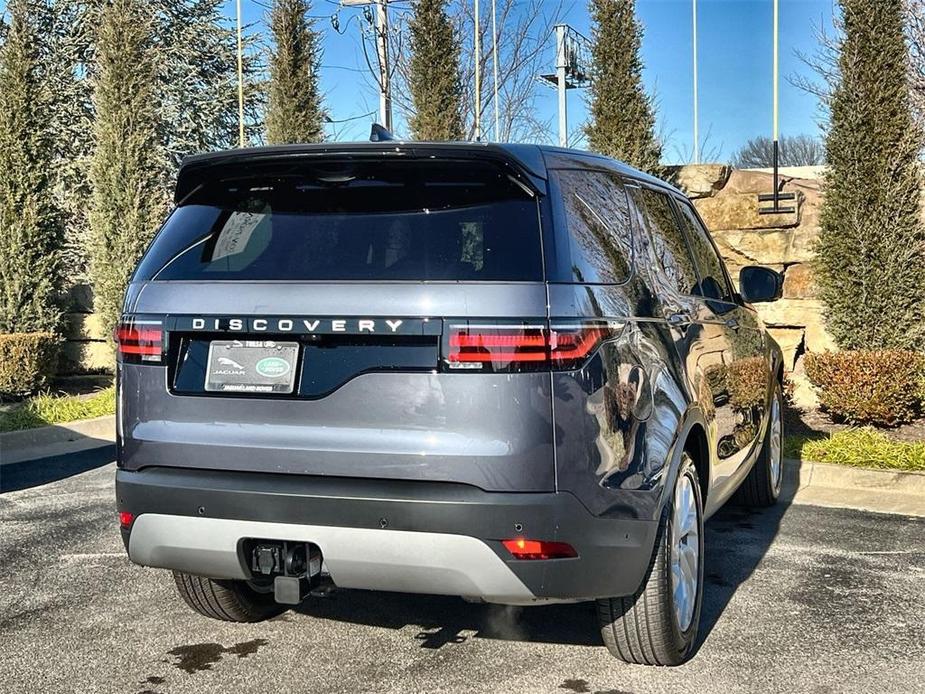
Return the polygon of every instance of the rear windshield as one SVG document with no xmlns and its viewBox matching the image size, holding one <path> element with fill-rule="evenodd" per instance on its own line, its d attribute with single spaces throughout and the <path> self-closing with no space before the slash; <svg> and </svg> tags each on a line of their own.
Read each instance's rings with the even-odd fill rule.
<svg viewBox="0 0 925 694">
<path fill-rule="evenodd" d="M 172 213 L 137 269 L 136 280 L 383 280 L 542 281 L 542 262 L 538 205 L 534 195 L 505 169 L 489 162 L 438 161 L 332 162 L 218 181 L 197 191 Z"/>
</svg>

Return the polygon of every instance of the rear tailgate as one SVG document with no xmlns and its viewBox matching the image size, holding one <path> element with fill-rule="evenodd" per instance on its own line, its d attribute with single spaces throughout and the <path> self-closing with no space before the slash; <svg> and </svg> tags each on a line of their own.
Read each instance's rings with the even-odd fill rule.
<svg viewBox="0 0 925 694">
<path fill-rule="evenodd" d="M 517 326 L 546 323 L 546 302 L 535 195 L 503 178 L 504 193 L 453 190 L 456 180 L 472 188 L 484 182 L 484 170 L 472 176 L 473 181 L 443 175 L 439 184 L 451 189 L 443 208 L 433 209 L 440 193 L 415 189 L 416 199 L 430 207 L 393 201 L 402 194 L 400 175 L 387 181 L 389 201 L 377 197 L 375 176 L 363 180 L 362 220 L 354 220 L 341 207 L 351 198 L 341 186 L 333 195 L 339 208 L 320 219 L 301 202 L 283 205 L 276 196 L 259 208 L 260 223 L 248 231 L 239 206 L 220 195 L 174 215 L 158 239 L 174 225 L 187 236 L 152 246 L 130 289 L 127 319 L 161 326 L 163 355 L 160 362 L 122 356 L 120 363 L 120 464 L 131 470 L 153 465 L 302 474 L 449 481 L 472 484 L 487 490 L 550 491 L 556 487 L 549 371 L 494 368 L 454 369 L 446 360 L 448 326 L 488 322 Z M 284 345 L 269 377 L 235 376 L 237 367 L 249 371 L 248 353 L 230 349 L 236 344 Z M 275 179 L 247 182 L 250 198 L 265 196 L 293 186 Z M 297 238 L 303 229 L 315 234 L 310 243 L 280 250 L 282 240 Z M 423 218 L 429 226 L 427 237 L 416 236 Z M 231 355 L 219 366 L 217 354 Z M 492 208 L 501 199 L 507 210 Z"/>
</svg>

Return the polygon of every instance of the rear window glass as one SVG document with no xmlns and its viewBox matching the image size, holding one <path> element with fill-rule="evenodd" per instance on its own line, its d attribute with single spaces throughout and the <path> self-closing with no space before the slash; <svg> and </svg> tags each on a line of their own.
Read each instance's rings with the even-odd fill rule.
<svg viewBox="0 0 925 694">
<path fill-rule="evenodd" d="M 333 162 L 214 183 L 198 191 L 176 209 L 154 241 L 135 274 L 137 280 L 384 280 L 537 281 L 543 279 L 538 205 L 534 195 L 502 167 L 488 163 L 441 160 L 432 162 Z"/>
</svg>

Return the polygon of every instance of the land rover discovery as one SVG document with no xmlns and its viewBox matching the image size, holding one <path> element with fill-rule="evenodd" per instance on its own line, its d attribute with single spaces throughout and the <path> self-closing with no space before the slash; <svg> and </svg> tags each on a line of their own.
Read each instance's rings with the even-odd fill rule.
<svg viewBox="0 0 925 694">
<path fill-rule="evenodd" d="M 181 597 L 199 614 L 230 621 L 261 620 L 330 587 L 439 594 L 512 605 L 596 601 L 603 641 L 614 655 L 629 662 L 666 665 L 684 662 L 695 646 L 703 589 L 703 521 L 734 495 L 756 507 L 775 503 L 781 487 L 781 353 L 750 304 L 779 297 L 782 278 L 769 268 L 744 267 L 736 290 L 697 211 L 677 189 L 618 162 L 588 153 L 539 146 L 379 142 L 254 148 L 192 157 L 180 169 L 173 211 L 141 260 L 128 289 L 119 328 L 117 496 L 122 535 L 132 562 L 171 570 Z"/>
</svg>

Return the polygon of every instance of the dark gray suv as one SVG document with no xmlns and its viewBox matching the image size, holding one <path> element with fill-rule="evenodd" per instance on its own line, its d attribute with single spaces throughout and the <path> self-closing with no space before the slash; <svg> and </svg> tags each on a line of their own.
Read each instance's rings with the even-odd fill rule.
<svg viewBox="0 0 925 694">
<path fill-rule="evenodd" d="M 175 209 L 151 245 L 131 280 L 119 329 L 117 494 L 123 538 L 132 562 L 172 570 L 180 593 L 191 608 L 211 618 L 256 621 L 333 587 L 441 594 L 512 605 L 596 600 L 604 642 L 615 656 L 635 663 L 676 664 L 690 656 L 696 639 L 703 588 L 703 522 L 735 493 L 752 506 L 774 504 L 781 484 L 781 354 L 749 303 L 776 299 L 782 286 L 779 274 L 759 266 L 742 269 L 737 293 L 693 205 L 673 187 L 610 159 L 581 152 L 535 146 L 382 142 L 258 148 L 192 157 L 179 171 Z"/>
</svg>

